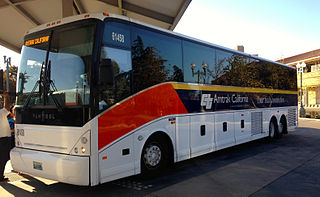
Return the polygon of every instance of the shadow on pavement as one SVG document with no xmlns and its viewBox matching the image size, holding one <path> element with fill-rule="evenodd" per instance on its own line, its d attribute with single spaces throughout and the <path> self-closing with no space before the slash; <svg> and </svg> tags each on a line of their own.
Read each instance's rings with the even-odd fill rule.
<svg viewBox="0 0 320 197">
<path fill-rule="evenodd" d="M 291 132 L 283 138 L 278 140 L 272 140 L 262 139 L 233 147 L 205 155 L 185 161 L 177 163 L 170 169 L 158 176 L 149 178 L 141 175 L 134 176 L 99 185 L 93 187 L 77 186 L 60 183 L 55 183 L 48 185 L 41 181 L 33 177 L 25 176 L 23 180 L 0 184 L 3 189 L 15 196 L 74 196 L 80 197 L 85 196 L 138 196 L 153 195 L 152 193 L 159 191 L 163 189 L 209 173 L 211 173 L 221 168 L 248 158 L 252 158 L 262 153 L 272 153 L 284 148 L 291 149 L 294 151 L 301 151 L 299 148 L 303 147 L 305 151 L 309 154 L 313 151 L 320 152 L 320 148 L 311 147 L 314 143 L 320 140 L 319 129 L 301 128 L 297 128 L 295 132 Z M 29 191 L 22 188 L 23 187 L 34 188 Z M 187 188 L 192 191 L 194 188 Z M 257 161 L 261 163 L 266 161 Z M 0 189 L 0 197 L 1 196 L 1 187 Z"/>
</svg>

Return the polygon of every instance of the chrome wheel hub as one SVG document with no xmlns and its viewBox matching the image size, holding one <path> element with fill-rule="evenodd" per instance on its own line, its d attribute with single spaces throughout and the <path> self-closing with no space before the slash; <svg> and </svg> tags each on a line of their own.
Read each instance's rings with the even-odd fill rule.
<svg viewBox="0 0 320 197">
<path fill-rule="evenodd" d="M 157 166 L 160 163 L 161 159 L 161 149 L 156 145 L 152 145 L 148 147 L 147 147 L 145 151 L 144 158 L 146 164 L 153 167 Z"/>
</svg>

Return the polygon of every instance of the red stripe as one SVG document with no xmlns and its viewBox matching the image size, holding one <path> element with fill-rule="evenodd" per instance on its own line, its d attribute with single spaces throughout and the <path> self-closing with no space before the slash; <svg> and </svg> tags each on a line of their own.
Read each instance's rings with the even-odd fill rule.
<svg viewBox="0 0 320 197">
<path fill-rule="evenodd" d="M 98 148 L 99 150 L 115 140 L 135 129 L 153 120 L 167 115 L 188 113 L 186 109 L 175 90 L 171 84 L 162 84 L 164 85 L 157 86 L 141 93 L 129 99 L 117 106 L 108 111 L 98 118 Z"/>
</svg>

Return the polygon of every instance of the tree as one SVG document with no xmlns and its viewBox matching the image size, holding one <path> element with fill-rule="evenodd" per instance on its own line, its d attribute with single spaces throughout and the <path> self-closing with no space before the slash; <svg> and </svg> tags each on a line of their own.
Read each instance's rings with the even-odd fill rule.
<svg viewBox="0 0 320 197">
<path fill-rule="evenodd" d="M 16 87 L 17 77 L 18 67 L 13 65 L 14 66 L 9 66 L 9 99 L 10 105 L 13 105 L 15 102 L 15 97 Z M 6 86 L 7 77 L 6 74 L 6 70 L 4 70 L 3 73 L 3 83 L 4 91 L 7 91 Z"/>
</svg>

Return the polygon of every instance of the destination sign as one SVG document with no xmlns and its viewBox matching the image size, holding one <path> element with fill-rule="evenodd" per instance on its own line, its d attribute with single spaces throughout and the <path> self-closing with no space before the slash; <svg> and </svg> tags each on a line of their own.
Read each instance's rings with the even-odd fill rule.
<svg viewBox="0 0 320 197">
<path fill-rule="evenodd" d="M 42 37 L 33 39 L 25 41 L 25 46 L 30 46 L 38 44 L 45 43 L 49 41 L 50 36 L 44 36 Z"/>
</svg>

